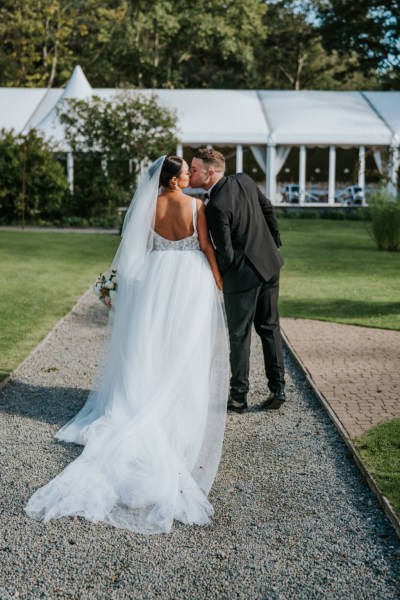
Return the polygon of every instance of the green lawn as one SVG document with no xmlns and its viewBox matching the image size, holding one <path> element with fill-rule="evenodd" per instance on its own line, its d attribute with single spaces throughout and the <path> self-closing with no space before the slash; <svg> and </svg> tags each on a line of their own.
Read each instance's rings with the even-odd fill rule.
<svg viewBox="0 0 400 600">
<path fill-rule="evenodd" d="M 369 222 L 292 219 L 280 219 L 279 223 L 282 235 L 283 245 L 281 251 L 286 263 L 282 271 L 280 298 L 280 311 L 282 316 L 316 319 L 391 329 L 400 329 L 400 253 L 378 252 L 368 232 Z"/>
<path fill-rule="evenodd" d="M 356 441 L 356 445 L 363 459 L 367 465 L 372 475 L 378 484 L 383 494 L 387 496 L 396 512 L 400 515 L 400 418 L 390 422 L 381 424 L 366 433 Z"/>
<path fill-rule="evenodd" d="M 0 231 L 0 275 L 2 283 L 1 290 L 0 329 L 0 380 L 5 378 L 26 356 L 48 332 L 58 320 L 70 310 L 77 300 L 95 280 L 99 273 L 107 269 L 120 239 L 116 236 L 108 235 L 35 232 L 8 232 Z"/>
<path fill-rule="evenodd" d="M 377 327 L 400 329 L 400 253 L 377 252 L 364 222 L 314 220 L 280 219 L 283 242 L 282 253 L 286 261 L 282 274 L 281 297 L 281 315 L 319 319 Z M 93 283 L 100 272 L 107 269 L 119 241 L 117 236 L 89 234 L 37 232 L 8 232 L 0 231 L 0 275 L 2 283 L 2 305 L 0 313 L 0 380 L 19 364 L 60 318 L 67 313 L 80 296 Z"/>
</svg>

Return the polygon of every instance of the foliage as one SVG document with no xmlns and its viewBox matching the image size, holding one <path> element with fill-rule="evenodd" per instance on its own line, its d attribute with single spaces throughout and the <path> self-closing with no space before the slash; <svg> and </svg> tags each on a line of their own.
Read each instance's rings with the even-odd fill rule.
<svg viewBox="0 0 400 600">
<path fill-rule="evenodd" d="M 119 242 L 119 236 L 100 234 L 94 234 L 35 232 L 3 232 L 0 236 L 0 276 L 7 284 L 2 286 L 2 309 L 0 313 L 0 351 L 1 359 L 0 380 L 7 376 L 10 371 L 15 368 L 49 331 L 59 319 L 69 311 L 78 299 L 95 281 L 98 273 L 107 269 Z"/>
<path fill-rule="evenodd" d="M 16 135 L 11 131 L 0 130 L 0 222 L 9 223 L 21 219 L 22 203 L 23 162 L 25 153 L 26 182 L 25 215 L 27 221 L 33 223 L 40 219 L 49 220 L 57 219 L 62 215 L 67 197 L 67 186 L 65 170 L 62 164 L 56 160 L 53 147 L 45 141 L 33 130 L 25 135 Z"/>
<path fill-rule="evenodd" d="M 369 204 L 372 222 L 372 234 L 379 250 L 395 251 L 400 252 L 400 197 L 396 197 L 386 192 L 382 192 L 377 195 L 369 199 Z"/>
<path fill-rule="evenodd" d="M 106 77 L 107 85 L 114 86 L 122 82 L 139 87 L 157 88 L 162 87 L 172 88 L 177 87 L 221 87 L 225 88 L 248 87 L 251 79 L 256 75 L 258 47 L 263 36 L 262 16 L 265 12 L 265 3 L 260 0 L 238 0 L 234 2 L 223 0 L 204 0 L 200 5 L 182 0 L 128 0 L 126 16 L 118 34 L 118 39 L 109 53 L 103 55 L 103 59 L 111 61 L 113 67 L 104 69 L 104 65 L 97 64 L 95 73 L 89 77 L 95 84 Z"/>
<path fill-rule="evenodd" d="M 375 88 L 374 76 L 370 74 L 367 82 L 357 71 L 358 60 L 355 52 L 350 52 L 344 57 L 339 57 L 335 49 L 330 54 L 325 50 L 323 37 L 316 26 L 315 9 L 312 2 L 293 0 L 278 0 L 274 2 L 268 2 L 265 18 L 265 26 L 266 34 L 262 43 L 260 69 L 261 77 L 257 87 L 263 88 L 296 89 L 359 89 L 364 87 Z"/>
<path fill-rule="evenodd" d="M 356 446 L 374 478 L 377 482 L 382 492 L 389 500 L 396 511 L 400 516 L 400 419 L 396 419 L 386 423 L 383 423 L 372 429 L 356 440 Z"/>
<path fill-rule="evenodd" d="M 289 207 L 277 207 L 275 212 L 279 218 L 308 219 L 348 220 L 357 221 L 370 221 L 371 219 L 370 212 L 368 207 L 350 207 L 346 208 L 328 207 L 314 208 L 305 207 L 301 208 Z"/>
<path fill-rule="evenodd" d="M 400 253 L 382 253 L 377 251 L 368 231 L 369 223 L 352 221 L 281 219 L 279 222 L 283 244 L 281 251 L 285 261 L 281 276 L 280 311 L 283 316 L 314 319 L 390 329 L 400 330 L 400 279 L 398 275 L 400 268 Z"/>
<path fill-rule="evenodd" d="M 356 68 L 360 70 L 368 77 L 375 72 L 381 81 L 383 86 L 389 89 L 398 89 L 400 81 L 400 61 L 399 57 L 400 45 L 400 5 L 399 0 L 368 0 L 368 2 L 350 2 L 346 0 L 317 0 L 315 3 L 320 21 L 320 31 L 327 49 L 338 53 L 340 57 L 346 61 L 348 54 L 356 54 L 359 59 Z M 354 67 L 347 62 L 347 71 L 354 71 Z"/>
<path fill-rule="evenodd" d="M 2 79 L 0 85 L 34 87 L 59 85 L 64 83 L 81 57 L 87 57 L 90 63 L 95 62 L 113 38 L 115 31 L 123 20 L 126 12 L 126 0 L 104 0 L 100 3 L 95 0 L 2 0 L 0 11 L 0 71 Z"/>
<path fill-rule="evenodd" d="M 88 101 L 78 100 L 70 100 L 61 108 L 60 119 L 65 127 L 66 139 L 74 154 L 75 160 L 75 182 L 74 193 L 71 200 L 69 214 L 87 218 L 92 217 L 109 217 L 115 214 L 116 207 L 126 204 L 130 200 L 141 161 L 150 160 L 175 149 L 177 142 L 175 134 L 176 118 L 174 113 L 160 106 L 156 96 L 152 94 L 147 97 L 121 90 L 112 100 L 106 100 L 95 97 Z"/>
<path fill-rule="evenodd" d="M 0 85 L 15 86 L 59 86 L 67 80 L 75 64 L 81 64 L 93 87 L 119 87 L 123 85 L 151 88 L 225 88 L 354 89 L 378 87 L 382 79 L 390 79 L 390 63 L 399 52 L 394 52 L 397 22 L 393 5 L 399 0 L 371 0 L 367 3 L 334 2 L 330 0 L 205 0 L 200 4 L 177 0 L 70 0 L 2 0 L 0 11 Z M 379 7 L 372 13 L 364 6 L 392 5 L 384 14 Z M 378 39 L 378 25 L 384 26 L 385 36 Z M 371 31 L 371 36 L 362 36 L 363 31 Z"/>
</svg>

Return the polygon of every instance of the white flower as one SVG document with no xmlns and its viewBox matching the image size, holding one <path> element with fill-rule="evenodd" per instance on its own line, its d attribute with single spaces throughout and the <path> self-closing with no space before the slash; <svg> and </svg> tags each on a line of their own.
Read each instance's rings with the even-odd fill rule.
<svg viewBox="0 0 400 600">
<path fill-rule="evenodd" d="M 114 290 L 110 290 L 109 295 L 112 303 L 114 303 L 116 296 L 116 292 Z"/>
<path fill-rule="evenodd" d="M 102 295 L 101 294 L 101 286 L 100 284 L 96 284 L 93 289 L 94 293 L 98 296 Z"/>
<path fill-rule="evenodd" d="M 114 287 L 114 283 L 108 280 L 109 281 L 106 281 L 103 287 L 105 287 L 107 289 L 112 290 Z"/>
</svg>

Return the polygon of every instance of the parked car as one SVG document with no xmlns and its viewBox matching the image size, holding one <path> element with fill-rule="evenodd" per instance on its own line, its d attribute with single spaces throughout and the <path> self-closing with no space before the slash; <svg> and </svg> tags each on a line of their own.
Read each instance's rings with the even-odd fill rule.
<svg viewBox="0 0 400 600">
<path fill-rule="evenodd" d="M 357 185 L 353 185 L 348 187 L 344 191 L 339 194 L 337 198 L 340 203 L 346 205 L 362 205 L 364 201 L 365 195 L 364 189 Z"/>
<path fill-rule="evenodd" d="M 290 184 L 285 186 L 283 193 L 283 201 L 289 203 L 299 203 L 300 197 L 300 188 L 298 184 Z"/>
</svg>

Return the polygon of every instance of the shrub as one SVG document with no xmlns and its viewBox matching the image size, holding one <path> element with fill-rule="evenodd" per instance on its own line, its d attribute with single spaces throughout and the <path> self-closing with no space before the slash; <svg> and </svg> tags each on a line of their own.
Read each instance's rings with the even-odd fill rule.
<svg viewBox="0 0 400 600">
<path fill-rule="evenodd" d="M 371 221 L 369 207 L 349 207 L 345 208 L 331 207 L 328 206 L 315 208 L 307 207 L 298 208 L 290 207 L 278 207 L 275 208 L 275 213 L 278 219 L 282 218 L 309 219 L 345 220 L 362 221 Z"/>
<path fill-rule="evenodd" d="M 308 208 L 304 210 L 300 210 L 299 213 L 298 217 L 304 219 L 319 219 L 320 217 L 320 212 L 317 210 Z"/>
<path fill-rule="evenodd" d="M 68 196 L 68 190 L 64 166 L 57 159 L 52 146 L 41 138 L 34 130 L 25 135 L 19 134 L 1 129 L 0 137 L 0 221 L 5 224 L 20 222 L 22 210 L 22 179 L 24 155 L 25 155 L 26 188 L 25 201 L 25 215 L 26 221 L 33 224 L 39 221 L 53 221 L 61 218 Z"/>
<path fill-rule="evenodd" d="M 68 214 L 90 220 L 95 217 L 103 220 L 113 218 L 117 212 L 117 207 L 128 206 L 131 200 L 142 161 L 146 162 L 175 149 L 177 144 L 176 131 L 176 115 L 172 112 L 159 104 L 155 95 L 144 98 L 133 92 L 121 91 L 110 100 L 94 97 L 90 100 L 70 100 L 58 110 L 65 129 L 65 137 L 74 154 L 74 193 L 70 201 Z"/>
<path fill-rule="evenodd" d="M 381 192 L 369 199 L 369 205 L 372 222 L 372 235 L 377 245 L 379 250 L 396 251 L 400 251 L 400 198 L 391 195 L 386 192 Z"/>
</svg>

